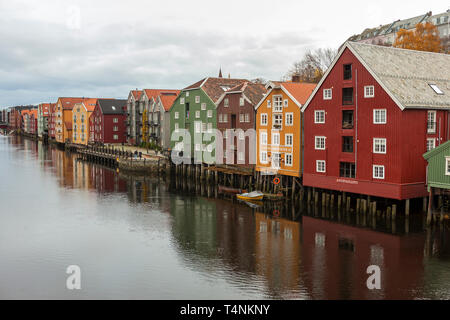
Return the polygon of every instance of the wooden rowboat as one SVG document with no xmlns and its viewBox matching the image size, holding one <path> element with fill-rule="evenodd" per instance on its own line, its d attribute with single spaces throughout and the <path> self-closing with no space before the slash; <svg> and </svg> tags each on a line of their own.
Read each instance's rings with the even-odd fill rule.
<svg viewBox="0 0 450 320">
<path fill-rule="evenodd" d="M 236 195 L 237 198 L 241 200 L 249 201 L 262 200 L 264 196 L 264 195 L 262 192 L 258 191 L 254 191 L 249 193 L 244 193 Z"/>
<path fill-rule="evenodd" d="M 238 194 L 246 192 L 246 190 L 244 190 L 236 188 L 228 187 L 220 185 L 218 187 L 218 192 L 222 194 Z"/>
</svg>

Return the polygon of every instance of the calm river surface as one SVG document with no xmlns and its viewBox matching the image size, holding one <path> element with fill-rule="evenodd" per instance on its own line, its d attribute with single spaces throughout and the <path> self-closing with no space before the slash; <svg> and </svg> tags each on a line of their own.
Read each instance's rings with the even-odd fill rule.
<svg viewBox="0 0 450 320">
<path fill-rule="evenodd" d="M 195 195 L 199 187 L 174 190 L 176 184 L 157 177 L 128 177 L 97 165 L 77 161 L 76 156 L 23 138 L 0 136 L 0 298 L 5 299 L 95 299 L 399 299 L 450 299 L 450 239 L 448 226 L 426 231 L 422 226 L 422 218 L 417 214 L 409 221 L 398 219 L 394 222 L 366 221 L 362 218 L 333 212 L 319 215 L 295 214 L 299 209 L 280 209 L 283 216 L 275 219 L 268 208 L 253 209 L 245 205 L 224 200 Z M 77 264 L 81 269 L 81 290 L 66 290 L 66 267 Z M 368 290 L 366 267 L 374 264 L 381 267 L 381 290 Z"/>
</svg>

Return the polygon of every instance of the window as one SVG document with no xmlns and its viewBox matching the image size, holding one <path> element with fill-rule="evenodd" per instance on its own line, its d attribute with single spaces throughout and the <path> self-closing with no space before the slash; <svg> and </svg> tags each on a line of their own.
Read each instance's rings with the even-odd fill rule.
<svg viewBox="0 0 450 320">
<path fill-rule="evenodd" d="M 386 109 L 374 109 L 373 114 L 373 123 L 376 124 L 386 124 Z"/>
<path fill-rule="evenodd" d="M 442 90 L 435 84 L 429 84 L 430 87 L 434 90 L 436 94 L 442 95 L 444 94 Z"/>
<path fill-rule="evenodd" d="M 352 153 L 353 151 L 353 137 L 351 136 L 346 136 L 342 137 L 342 152 L 347 152 Z"/>
<path fill-rule="evenodd" d="M 316 110 L 314 114 L 315 114 L 314 119 L 315 119 L 315 123 L 319 123 L 320 124 L 325 123 L 325 111 L 323 110 Z"/>
<path fill-rule="evenodd" d="M 282 129 L 282 114 L 273 114 L 273 129 Z"/>
<path fill-rule="evenodd" d="M 332 98 L 332 89 L 323 89 L 323 99 L 326 100 L 331 100 Z"/>
<path fill-rule="evenodd" d="M 118 131 L 118 126 L 114 126 L 113 129 L 113 131 Z"/>
<path fill-rule="evenodd" d="M 353 110 L 344 110 L 342 113 L 342 129 L 353 129 Z"/>
<path fill-rule="evenodd" d="M 207 116 L 208 118 L 212 118 L 212 110 L 208 110 L 207 112 Z"/>
<path fill-rule="evenodd" d="M 343 79 L 346 80 L 351 80 L 352 78 L 352 65 L 350 64 L 344 64 L 343 67 Z"/>
<path fill-rule="evenodd" d="M 446 162 L 445 175 L 450 175 L 450 157 L 446 157 Z"/>
<path fill-rule="evenodd" d="M 278 133 L 273 133 L 272 136 L 272 145 L 280 145 L 280 134 Z"/>
<path fill-rule="evenodd" d="M 288 107 L 288 99 L 284 99 L 283 101 L 283 105 L 284 107 Z"/>
<path fill-rule="evenodd" d="M 186 97 L 189 97 L 189 93 L 190 94 L 188 90 L 186 93 Z"/>
<path fill-rule="evenodd" d="M 223 114 L 223 122 L 226 123 L 228 122 L 228 115 L 227 114 Z"/>
<path fill-rule="evenodd" d="M 285 155 L 285 165 L 288 166 L 292 166 L 292 154 L 288 153 L 286 154 Z"/>
<path fill-rule="evenodd" d="M 435 148 L 435 138 L 428 138 L 427 141 L 426 150 L 429 151 Z"/>
<path fill-rule="evenodd" d="M 316 172 L 318 172 L 322 173 L 326 172 L 326 164 L 324 160 L 316 160 Z"/>
<path fill-rule="evenodd" d="M 374 86 L 365 86 L 364 89 L 364 97 L 366 98 L 370 98 L 374 97 Z"/>
<path fill-rule="evenodd" d="M 340 177 L 353 178 L 355 178 L 355 164 L 353 163 L 344 162 L 340 162 Z"/>
<path fill-rule="evenodd" d="M 281 158 L 281 154 L 279 153 L 274 153 L 276 152 L 272 153 L 272 168 L 280 168 Z"/>
<path fill-rule="evenodd" d="M 293 146 L 293 134 L 285 134 L 285 145 L 288 146 Z"/>
<path fill-rule="evenodd" d="M 269 100 L 267 100 L 267 108 L 271 108 L 271 101 Z"/>
<path fill-rule="evenodd" d="M 244 161 L 245 160 L 244 157 L 244 153 L 243 152 L 239 152 L 238 155 L 238 160 L 240 161 Z"/>
<path fill-rule="evenodd" d="M 223 115 L 221 114 L 219 114 L 218 118 L 218 122 L 221 123 L 223 122 Z"/>
<path fill-rule="evenodd" d="M 273 104 L 274 112 L 282 112 L 282 96 L 273 96 Z"/>
<path fill-rule="evenodd" d="M 262 132 L 260 135 L 260 139 L 261 145 L 267 145 L 267 134 L 266 132 Z"/>
<path fill-rule="evenodd" d="M 113 139 L 116 140 L 118 140 L 118 135 L 113 135 Z"/>
<path fill-rule="evenodd" d="M 229 100 L 230 99 L 226 98 L 224 100 L 224 107 L 228 107 L 229 105 Z"/>
<path fill-rule="evenodd" d="M 251 114 L 247 113 L 245 115 L 245 122 L 248 123 L 250 122 L 250 115 Z"/>
<path fill-rule="evenodd" d="M 211 132 L 212 130 L 212 126 L 213 124 L 212 123 L 208 123 L 207 126 L 208 131 Z"/>
<path fill-rule="evenodd" d="M 267 121 L 268 117 L 266 113 L 262 113 L 264 114 L 261 114 L 261 126 L 265 126 L 267 125 Z"/>
<path fill-rule="evenodd" d="M 207 128 L 207 123 L 202 123 L 202 132 L 206 132 Z"/>
<path fill-rule="evenodd" d="M 327 139 L 323 136 L 316 136 L 315 139 L 315 149 L 318 150 L 325 150 L 325 139 Z"/>
<path fill-rule="evenodd" d="M 200 103 L 200 96 L 195 96 L 195 103 Z"/>
<path fill-rule="evenodd" d="M 245 121 L 244 116 L 244 114 L 239 114 L 239 120 L 241 123 Z"/>
<path fill-rule="evenodd" d="M 427 132 L 430 133 L 435 133 L 436 131 L 436 111 L 428 111 L 427 118 Z"/>
<path fill-rule="evenodd" d="M 239 105 L 242 106 L 244 106 L 244 99 L 242 96 L 239 101 Z"/>
<path fill-rule="evenodd" d="M 384 154 L 386 153 L 386 139 L 384 138 L 374 138 L 373 141 L 373 153 L 377 153 Z"/>
<path fill-rule="evenodd" d="M 262 151 L 260 154 L 260 162 L 263 163 L 267 163 L 267 153 L 266 151 Z"/>
<path fill-rule="evenodd" d="M 285 123 L 286 121 L 286 126 L 292 126 L 293 124 L 293 113 L 286 113 L 286 118 Z"/>
<path fill-rule="evenodd" d="M 342 91 L 342 104 L 345 105 L 349 105 L 353 104 L 353 88 L 343 88 Z"/>
<path fill-rule="evenodd" d="M 376 179 L 384 179 L 384 166 L 380 165 L 373 165 L 373 178 Z"/>
<path fill-rule="evenodd" d="M 178 132 L 179 130 L 179 124 L 177 123 L 175 123 L 174 128 L 175 128 L 175 132 Z"/>
<path fill-rule="evenodd" d="M 201 122 L 195 122 L 195 133 L 201 133 Z"/>
<path fill-rule="evenodd" d="M 202 103 L 201 106 L 201 110 L 206 110 L 206 103 Z"/>
<path fill-rule="evenodd" d="M 181 105 L 185 104 L 185 98 L 183 97 L 181 98 L 180 99 L 180 104 L 183 104 Z M 188 93 L 186 93 L 186 96 L 188 96 Z"/>
<path fill-rule="evenodd" d="M 195 117 L 198 118 L 200 118 L 200 111 L 196 111 L 195 113 Z"/>
</svg>

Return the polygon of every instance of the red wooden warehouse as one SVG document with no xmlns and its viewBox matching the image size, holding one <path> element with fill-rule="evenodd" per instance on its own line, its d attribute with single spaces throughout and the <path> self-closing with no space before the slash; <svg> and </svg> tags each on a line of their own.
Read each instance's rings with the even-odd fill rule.
<svg viewBox="0 0 450 320">
<path fill-rule="evenodd" d="M 126 115 L 125 111 L 127 100 L 109 99 L 98 99 L 94 111 L 89 119 L 90 123 L 90 136 L 89 138 L 91 142 L 100 143 L 119 143 L 126 142 Z"/>
<path fill-rule="evenodd" d="M 302 109 L 304 113 L 304 163 L 303 184 L 307 186 L 403 200 L 413 198 L 426 196 L 426 163 L 421 154 L 449 139 L 450 81 L 450 55 L 409 50 L 351 42 L 347 41 Z"/>
</svg>

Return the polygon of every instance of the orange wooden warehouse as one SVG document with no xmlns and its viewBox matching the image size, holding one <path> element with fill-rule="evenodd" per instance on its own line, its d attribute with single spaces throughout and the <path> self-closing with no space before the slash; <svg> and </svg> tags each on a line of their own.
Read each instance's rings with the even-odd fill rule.
<svg viewBox="0 0 450 320">
<path fill-rule="evenodd" d="M 264 174 L 269 174 L 282 175 L 294 177 L 301 177 L 303 160 L 302 153 L 303 146 L 302 137 L 302 117 L 301 108 L 315 88 L 315 84 L 292 82 L 272 82 L 267 85 L 269 91 L 256 107 L 257 157 L 256 170 Z"/>
</svg>

